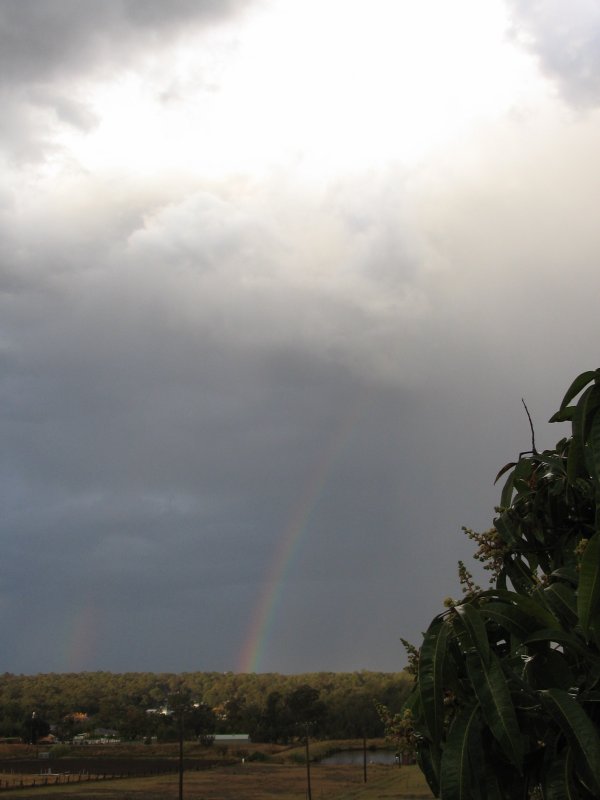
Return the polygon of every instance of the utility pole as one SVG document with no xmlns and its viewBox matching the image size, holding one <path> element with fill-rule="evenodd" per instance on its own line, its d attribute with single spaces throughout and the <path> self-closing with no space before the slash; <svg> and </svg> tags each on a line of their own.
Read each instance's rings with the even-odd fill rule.
<svg viewBox="0 0 600 800">
<path fill-rule="evenodd" d="M 167 704 L 167 713 L 172 716 L 173 721 L 177 724 L 179 749 L 178 758 L 178 796 L 179 800 L 183 800 L 184 760 L 184 747 L 185 715 L 198 707 L 198 703 L 192 701 L 189 691 L 180 688 L 168 695 Z"/>
<path fill-rule="evenodd" d="M 179 710 L 179 796 L 178 794 L 179 800 L 183 800 L 183 777 L 184 769 L 183 752 L 184 730 L 184 706 L 182 704 Z"/>
<path fill-rule="evenodd" d="M 307 800 L 312 800 L 311 785 L 310 765 L 309 744 L 309 723 L 306 723 L 305 732 L 305 739 L 306 761 L 307 783 Z"/>
</svg>

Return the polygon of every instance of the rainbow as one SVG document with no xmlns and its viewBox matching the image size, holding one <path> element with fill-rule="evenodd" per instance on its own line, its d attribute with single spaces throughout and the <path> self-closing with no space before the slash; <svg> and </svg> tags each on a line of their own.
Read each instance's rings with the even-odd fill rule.
<svg viewBox="0 0 600 800">
<path fill-rule="evenodd" d="M 238 663 L 237 672 L 244 673 L 259 671 L 283 592 L 296 555 L 299 551 L 302 535 L 306 530 L 311 516 L 319 502 L 333 466 L 342 453 L 364 405 L 364 400 L 354 402 L 340 418 L 329 439 L 310 471 L 302 490 L 290 513 L 288 522 L 285 527 L 268 568 L 259 598 L 252 615 Z"/>
<path fill-rule="evenodd" d="M 67 646 L 65 650 L 65 662 L 64 669 L 69 672 L 78 672 L 88 668 L 90 663 L 93 663 L 93 657 L 95 653 L 95 647 L 98 622 L 96 610 L 91 604 L 87 603 L 78 608 L 70 623 L 67 638 Z"/>
</svg>

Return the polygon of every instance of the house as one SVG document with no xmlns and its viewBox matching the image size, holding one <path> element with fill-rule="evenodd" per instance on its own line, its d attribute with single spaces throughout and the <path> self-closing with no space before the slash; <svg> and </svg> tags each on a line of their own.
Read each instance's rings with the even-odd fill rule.
<svg viewBox="0 0 600 800">
<path fill-rule="evenodd" d="M 247 734 L 218 734 L 214 736 L 214 744 L 233 744 L 250 743 L 250 736 Z"/>
<path fill-rule="evenodd" d="M 59 741 L 57 737 L 51 733 L 47 735 L 37 739 L 36 744 L 41 745 L 51 745 L 55 744 Z"/>
</svg>

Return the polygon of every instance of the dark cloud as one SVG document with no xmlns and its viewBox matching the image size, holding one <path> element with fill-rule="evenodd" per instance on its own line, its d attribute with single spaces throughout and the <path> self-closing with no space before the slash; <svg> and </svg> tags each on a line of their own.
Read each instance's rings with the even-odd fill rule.
<svg viewBox="0 0 600 800">
<path fill-rule="evenodd" d="M 514 35 L 537 55 L 542 68 L 550 78 L 558 84 L 561 92 L 570 103 L 580 107 L 597 107 L 600 103 L 600 10 L 596 4 L 587 0 L 575 0 L 567 7 L 558 0 L 541 3 L 529 2 L 525 0 L 509 0 L 509 6 L 514 14 L 515 26 Z"/>
<path fill-rule="evenodd" d="M 236 669 L 276 552 L 294 519 L 302 532 L 278 596 L 278 608 L 265 641 L 263 668 L 283 670 L 394 668 L 404 662 L 398 636 L 416 639 L 445 596 L 456 594 L 455 562 L 472 551 L 459 526 L 487 527 L 498 495 L 491 482 L 498 468 L 528 446 L 529 430 L 519 399 L 525 395 L 543 447 L 560 436 L 544 427 L 570 377 L 594 361 L 597 271 L 589 267 L 597 239 L 596 226 L 581 219 L 598 185 L 590 172 L 577 206 L 559 204 L 549 188 L 557 181 L 573 197 L 585 148 L 570 143 L 571 160 L 550 171 L 538 140 L 536 159 L 527 147 L 527 171 L 507 154 L 496 167 L 492 191 L 486 178 L 450 181 L 422 202 L 422 228 L 410 226 L 397 201 L 404 176 L 362 187 L 343 181 L 314 207 L 279 182 L 235 196 L 225 184 L 219 193 L 205 188 L 142 210 L 135 192 L 114 204 L 99 184 L 86 203 L 72 185 L 67 203 L 48 186 L 30 206 L 7 205 L 3 219 L 2 363 L 0 421 L 3 506 L 3 636 L 12 643 L 6 669 Z M 52 646 L 44 604 L 67 626 L 85 610 L 95 635 L 87 650 L 71 656 Z M 29 641 L 48 642 L 45 665 L 39 666 Z M 578 317 L 577 359 L 566 330 Z M 564 229 L 579 230 L 576 251 Z M 518 205 L 513 202 L 516 180 L 521 187 Z M 568 253 L 570 271 L 560 270 Z"/>
<path fill-rule="evenodd" d="M 51 136 L 63 123 L 86 132 L 99 122 L 90 109 L 87 96 L 86 80 L 107 78 L 128 69 L 135 70 L 140 58 L 150 50 L 155 58 L 179 37 L 190 36 L 208 26 L 231 17 L 253 4 L 255 0 L 174 0 L 168 3 L 139 0 L 108 0 L 98 3 L 88 0 L 55 0 L 41 3 L 34 0 L 7 0 L 0 5 L 0 95 L 3 111 L 0 127 L 0 143 L 10 159 L 20 163 L 32 163 L 53 155 L 58 149 Z"/>
<path fill-rule="evenodd" d="M 254 0 L 173 0 L 167 3 L 150 0 L 109 0 L 99 3 L 88 0 L 54 0 L 48 3 L 31 0 L 5 0 L 0 7 L 0 72 L 4 84 L 41 83 L 72 76 L 75 70 L 78 78 L 94 69 L 112 69 L 112 64 L 136 57 L 141 47 L 163 48 L 171 37 L 197 26 L 202 26 L 227 17 L 249 5 Z"/>
<path fill-rule="evenodd" d="M 416 640 L 446 595 L 457 595 L 455 561 L 470 558 L 471 548 L 459 526 L 486 527 L 499 493 L 492 483 L 496 470 L 529 445 L 529 425 L 520 403 L 524 395 L 534 420 L 539 447 L 550 446 L 564 433 L 544 425 L 574 374 L 597 365 L 599 271 L 597 127 L 592 119 L 555 127 L 517 115 L 472 139 L 467 157 L 458 145 L 410 168 L 393 165 L 313 180 L 279 167 L 253 175 L 176 174 L 158 167 L 148 176 L 126 168 L 84 169 L 55 132 L 95 126 L 77 76 L 117 73 L 174 37 L 216 20 L 219 9 L 234 15 L 247 4 L 157 3 L 18 3 L 2 4 L 7 110 L 1 123 L 10 164 L 3 163 L 0 193 L 0 537 L 0 633 L 8 643 L 4 669 L 31 672 L 70 669 L 236 669 L 282 544 L 294 529 L 298 534 L 276 596 L 259 668 L 291 672 L 321 669 L 394 669 L 404 663 L 399 636 Z M 174 85 L 184 100 L 188 85 L 167 75 L 158 88 Z"/>
<path fill-rule="evenodd" d="M 342 218 L 344 237 L 356 235 L 362 244 L 347 264 L 347 291 L 333 293 L 318 271 L 311 277 L 298 270 L 296 247 L 283 247 L 271 226 L 254 217 L 253 207 L 201 192 L 147 216 L 122 228 L 118 209 L 104 209 L 102 223 L 88 224 L 89 208 L 54 210 L 44 227 L 14 226 L 4 262 L 22 279 L 1 296 L 4 344 L 1 427 L 4 499 L 1 538 L 7 543 L 5 597 L 21 604 L 4 618 L 5 631 L 14 643 L 12 669 L 28 669 L 30 636 L 44 638 L 47 619 L 37 612 L 46 594 L 55 596 L 54 612 L 67 620 L 88 606 L 102 635 L 84 660 L 72 663 L 62 654 L 49 655 L 48 668 L 142 668 L 141 649 L 150 668 L 235 668 L 275 552 L 295 516 L 304 529 L 281 596 L 282 609 L 270 634 L 270 666 L 287 671 L 318 668 L 392 667 L 403 659 L 396 638 L 423 623 L 390 617 L 373 626 L 373 605 L 392 603 L 399 578 L 412 587 L 401 566 L 413 557 L 411 538 L 419 517 L 415 481 L 429 487 L 438 481 L 419 442 L 421 391 L 396 365 L 415 362 L 406 342 L 385 342 L 408 280 L 416 276 L 399 233 L 394 237 L 385 219 L 378 230 L 374 209 L 369 209 L 369 244 L 364 243 L 364 227 L 334 204 L 327 209 L 335 233 Z M 369 250 L 376 265 L 390 252 L 400 274 L 393 276 L 391 263 L 368 279 Z M 175 655 L 178 628 L 197 631 L 196 643 Z M 307 625 L 306 620 L 321 603 L 329 609 L 320 625 Z M 360 597 L 352 618 L 337 620 L 349 597 Z M 367 631 L 360 646 L 348 644 L 353 623 Z M 333 628 L 338 649 L 320 656 Z M 374 641 L 386 634 L 389 655 L 378 652 Z M 290 619 L 302 654 L 288 643 Z M 411 303 L 399 325 L 410 331 Z M 207 650 L 218 630 L 229 633 Z M 314 217 L 326 233 L 322 207 Z M 337 232 L 325 251 L 336 251 Z M 31 621 L 17 633 L 28 610 Z"/>
</svg>

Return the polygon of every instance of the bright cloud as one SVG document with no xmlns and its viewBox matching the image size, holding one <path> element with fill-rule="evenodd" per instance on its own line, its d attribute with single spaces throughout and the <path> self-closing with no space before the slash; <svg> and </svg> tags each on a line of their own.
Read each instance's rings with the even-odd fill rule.
<svg viewBox="0 0 600 800">
<path fill-rule="evenodd" d="M 450 146 L 462 135 L 524 101 L 536 83 L 531 62 L 506 39 L 507 18 L 500 2 L 490 7 L 466 0 L 448 7 L 434 1 L 410 6 L 380 0 L 366 19 L 362 2 L 293 3 L 280 1 L 262 6 L 241 32 L 235 25 L 220 27 L 215 33 L 200 30 L 163 57 L 151 58 L 101 84 L 87 86 L 89 111 L 99 122 L 92 132 L 67 127 L 59 139 L 87 170 L 112 170 L 146 174 L 175 169 L 217 179 L 225 174 L 264 174 L 275 168 L 284 168 L 318 181 L 341 171 L 355 171 L 396 162 L 410 165 L 437 148 Z"/>
<path fill-rule="evenodd" d="M 470 554 L 459 525 L 487 526 L 497 499 L 492 482 L 496 469 L 525 447 L 530 433 L 519 402 L 524 394 L 542 440 L 561 434 L 543 426 L 575 372 L 596 366 L 598 271 L 598 113 L 592 89 L 593 58 L 585 24 L 595 25 L 595 11 L 581 2 L 562 35 L 560 6 L 534 12 L 515 2 L 351 0 L 162 3 L 112 0 L 98 4 L 10 1 L 0 7 L 3 118 L 0 124 L 0 403 L 3 572 L 0 581 L 3 635 L 14 644 L 5 668 L 30 671 L 67 669 L 72 662 L 46 637 L 44 665 L 29 643 L 48 628 L 42 610 L 48 598 L 65 631 L 83 607 L 101 637 L 89 643 L 86 669 L 235 669 L 278 548 L 293 522 L 302 526 L 265 646 L 263 670 L 394 668 L 404 663 L 397 637 L 414 638 L 455 586 L 454 563 Z M 319 608 L 335 614 L 336 637 L 326 634 L 334 623 L 313 624 Z"/>
</svg>

